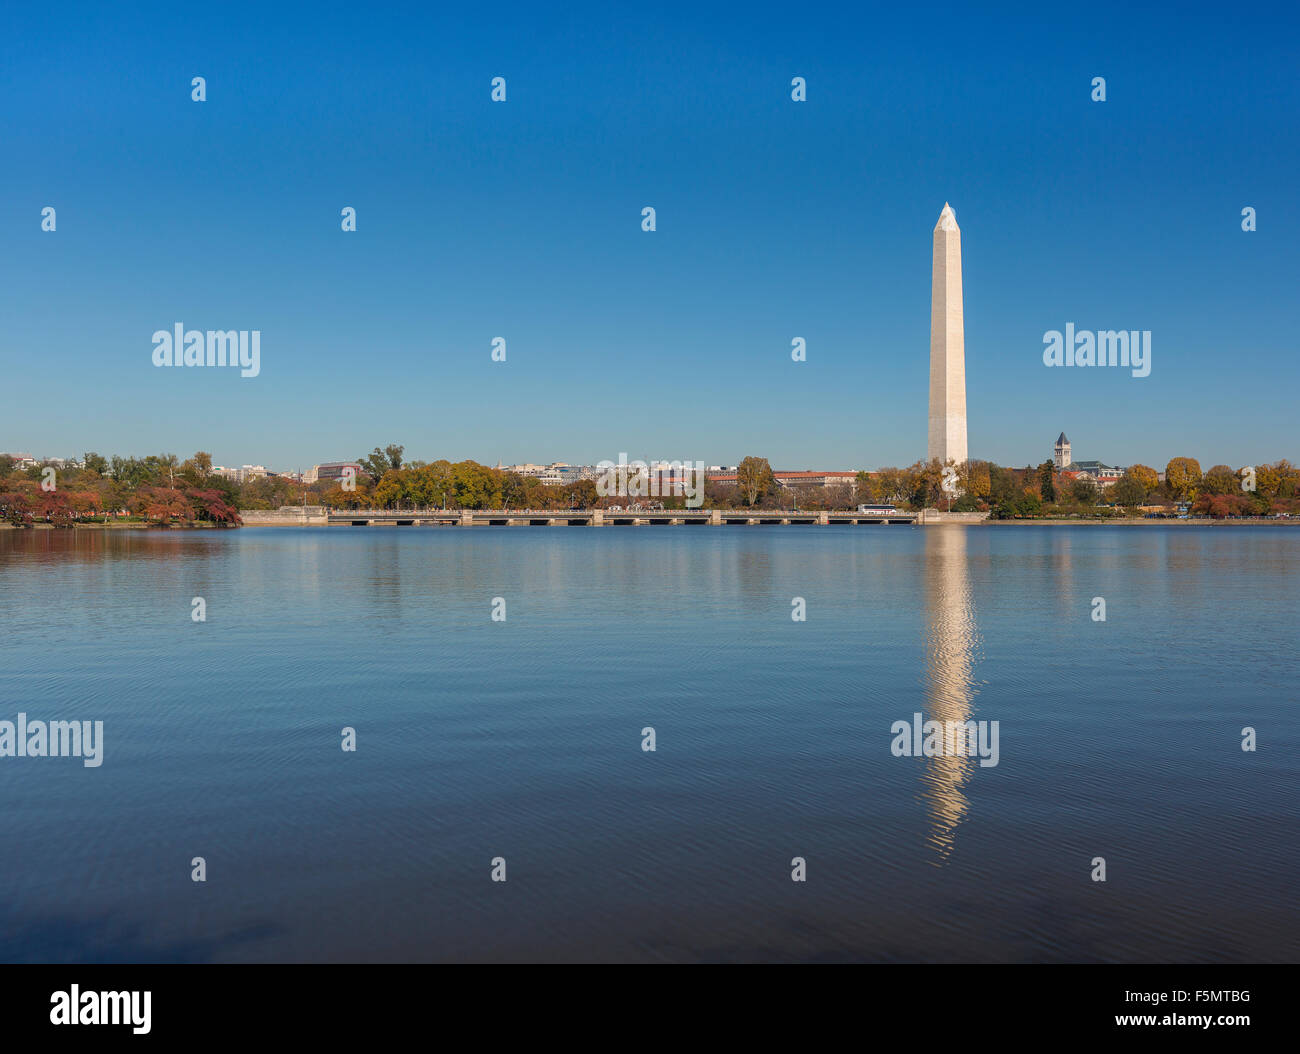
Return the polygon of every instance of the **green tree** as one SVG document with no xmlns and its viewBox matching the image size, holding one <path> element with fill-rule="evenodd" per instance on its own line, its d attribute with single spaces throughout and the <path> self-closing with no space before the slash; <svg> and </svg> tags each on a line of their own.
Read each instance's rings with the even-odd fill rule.
<svg viewBox="0 0 1300 1054">
<path fill-rule="evenodd" d="M 1096 483 L 1090 479 L 1078 478 L 1073 481 L 1070 488 L 1071 498 L 1078 504 L 1089 507 L 1096 506 L 1099 494 L 1099 489 Z"/>
<path fill-rule="evenodd" d="M 989 468 L 990 484 L 989 499 L 992 504 L 999 506 L 1004 506 L 1014 502 L 1021 492 L 1021 488 L 1016 478 L 1014 470 L 991 464 Z"/>
<path fill-rule="evenodd" d="M 1146 488 L 1135 478 L 1131 474 L 1126 474 L 1109 488 L 1108 494 L 1119 506 L 1132 507 L 1140 506 L 1146 498 Z"/>
<path fill-rule="evenodd" d="M 381 480 L 387 471 L 401 468 L 404 449 L 402 445 L 390 444 L 382 450 L 376 446 L 370 456 L 357 459 L 360 467 L 376 481 Z"/>
<path fill-rule="evenodd" d="M 1055 466 L 1053 460 L 1045 460 L 1039 467 L 1037 473 L 1040 493 L 1043 503 L 1054 503 L 1057 499 L 1055 484 Z"/>
<path fill-rule="evenodd" d="M 412 495 L 416 504 L 421 507 L 434 507 L 453 502 L 454 498 L 452 491 L 452 465 L 444 458 L 431 463 L 422 465 L 414 472 L 414 479 L 412 483 Z"/>
<path fill-rule="evenodd" d="M 1014 512 L 1020 516 L 1031 517 L 1039 514 L 1041 510 L 1041 500 L 1037 494 L 1030 492 L 1026 492 L 1018 498 L 1014 505 Z"/>
<path fill-rule="evenodd" d="M 529 483 L 535 481 L 515 473 L 504 473 L 501 485 L 502 503 L 504 508 L 523 508 L 532 507 Z"/>
<path fill-rule="evenodd" d="M 169 488 L 174 489 L 177 470 L 179 466 L 179 458 L 174 454 L 167 453 L 155 456 L 150 456 L 145 460 L 153 463 L 154 467 L 155 478 L 161 480 L 165 479 Z"/>
<path fill-rule="evenodd" d="M 501 478 L 503 474 L 471 460 L 467 460 L 451 465 L 452 485 L 455 502 L 459 507 L 473 509 L 492 508 L 499 507 L 501 503 Z"/>
</svg>

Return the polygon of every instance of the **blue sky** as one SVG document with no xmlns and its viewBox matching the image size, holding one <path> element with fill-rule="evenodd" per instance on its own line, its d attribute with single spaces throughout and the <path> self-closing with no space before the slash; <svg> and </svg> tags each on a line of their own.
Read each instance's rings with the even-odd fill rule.
<svg viewBox="0 0 1300 1054">
<path fill-rule="evenodd" d="M 760 454 L 780 468 L 875 468 L 925 456 L 931 233 L 945 200 L 953 203 L 963 238 L 970 455 L 1007 464 L 1042 461 L 1063 429 L 1079 458 L 1161 465 L 1177 454 L 1240 465 L 1288 457 L 1298 462 L 1296 324 L 1297 14 L 1278 8 L 1182 5 L 1176 15 L 1124 5 L 1007 6 L 976 13 L 927 5 L 562 6 L 504 4 L 433 11 L 422 5 L 36 7 L 0 14 L 0 448 L 49 455 L 210 451 L 217 463 L 298 469 L 399 441 L 413 458 L 590 462 L 619 455 L 701 459 L 713 465 Z M 196 329 L 261 329 L 261 375 L 153 368 L 151 334 L 179 322 Z M 1077 327 L 1152 331 L 1152 374 L 1044 367 L 1044 332 Z M 806 77 L 808 102 L 790 101 L 791 77 Z M 507 102 L 489 100 L 492 77 L 507 78 Z M 191 102 L 191 77 L 206 77 L 207 102 Z M 357 232 L 340 231 L 342 207 L 357 208 Z M 1107 102 L 1090 100 L 1092 77 L 1107 78 Z M 44 206 L 57 208 L 57 232 L 39 229 Z M 490 361 L 494 336 L 507 338 L 507 362 Z M 807 339 L 808 361 L 790 361 L 793 337 Z M 1257 209 L 1258 231 L 1241 231 L 1243 207 Z M 645 205 L 658 210 L 655 233 L 639 227 Z"/>
</svg>

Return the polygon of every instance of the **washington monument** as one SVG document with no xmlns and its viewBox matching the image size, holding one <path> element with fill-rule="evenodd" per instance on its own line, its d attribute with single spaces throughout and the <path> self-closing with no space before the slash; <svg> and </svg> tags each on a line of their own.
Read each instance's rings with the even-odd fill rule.
<svg viewBox="0 0 1300 1054">
<path fill-rule="evenodd" d="M 967 460 L 967 436 L 960 231 L 952 208 L 946 202 L 933 233 L 932 291 L 928 458 L 945 463 L 950 460 L 960 465 Z"/>
</svg>

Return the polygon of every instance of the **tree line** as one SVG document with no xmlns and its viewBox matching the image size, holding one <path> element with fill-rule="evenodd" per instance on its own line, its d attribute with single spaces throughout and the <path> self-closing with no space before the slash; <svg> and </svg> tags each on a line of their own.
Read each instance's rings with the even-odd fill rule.
<svg viewBox="0 0 1300 1054">
<path fill-rule="evenodd" d="M 12 457 L 0 456 L 0 521 L 19 527 L 42 523 L 64 528 L 78 522 L 144 522 L 159 526 L 198 525 L 225 527 L 240 525 L 239 496 L 230 482 L 212 473 L 211 457 L 202 451 L 182 463 L 173 454 L 106 458 L 92 451 L 84 454 L 82 467 L 28 466 L 20 469 Z"/>
<path fill-rule="evenodd" d="M 136 521 L 164 525 L 237 525 L 239 509 L 273 509 L 292 504 L 324 505 L 341 510 L 363 508 L 595 508 L 638 501 L 662 503 L 666 509 L 686 507 L 686 495 L 666 494 L 642 498 L 599 494 L 593 479 L 555 485 L 469 460 L 406 461 L 404 446 L 390 444 L 356 460 L 360 469 L 353 478 L 304 484 L 276 474 L 238 483 L 213 473 L 211 456 L 202 450 L 182 463 L 174 454 L 107 458 L 90 451 L 81 467 L 51 471 L 40 465 L 19 469 L 11 458 L 0 456 L 0 523 L 69 525 L 78 521 Z M 934 460 L 858 473 L 853 481 L 829 487 L 778 482 L 767 458 L 747 456 L 740 464 L 734 481 L 706 481 L 702 505 L 709 508 L 850 509 L 859 504 L 892 504 L 907 512 L 925 508 L 989 513 L 995 519 L 1133 515 L 1152 508 L 1172 514 L 1180 503 L 1196 516 L 1225 517 L 1300 514 L 1300 472 L 1286 460 L 1238 469 L 1219 464 L 1204 472 L 1194 458 L 1176 457 L 1167 464 L 1163 480 L 1154 468 L 1139 464 L 1129 467 L 1118 481 L 1102 490 L 1094 481 L 1064 477 L 1051 460 L 1017 469 L 979 460 L 946 465 Z"/>
<path fill-rule="evenodd" d="M 1017 469 L 975 459 L 962 464 L 922 460 L 904 468 L 886 467 L 874 472 L 858 472 L 854 484 L 835 487 L 793 485 L 777 481 L 766 458 L 746 457 L 739 466 L 735 485 L 710 485 L 705 495 L 710 506 L 788 508 L 793 504 L 806 509 L 843 509 L 858 504 L 890 504 L 906 511 L 933 508 L 962 512 L 987 512 L 995 519 L 1138 515 L 1143 509 L 1173 515 L 1179 504 L 1185 504 L 1192 515 L 1210 517 L 1300 515 L 1300 471 L 1286 460 L 1236 469 L 1220 464 L 1203 473 L 1196 458 L 1174 457 L 1166 466 L 1163 480 L 1153 467 L 1140 464 L 1131 465 L 1117 481 L 1103 488 L 1095 480 L 1065 476 L 1051 460 Z"/>
</svg>

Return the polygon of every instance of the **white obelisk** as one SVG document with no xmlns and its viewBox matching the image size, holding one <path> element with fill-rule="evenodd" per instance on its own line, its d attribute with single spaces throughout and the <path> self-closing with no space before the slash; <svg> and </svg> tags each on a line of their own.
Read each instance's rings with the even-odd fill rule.
<svg viewBox="0 0 1300 1054">
<path fill-rule="evenodd" d="M 950 460 L 960 465 L 967 460 L 967 431 L 964 360 L 964 338 L 960 232 L 950 205 L 945 204 L 933 233 L 933 251 L 928 458 L 945 463 Z"/>
</svg>

